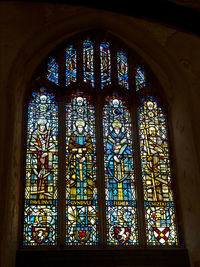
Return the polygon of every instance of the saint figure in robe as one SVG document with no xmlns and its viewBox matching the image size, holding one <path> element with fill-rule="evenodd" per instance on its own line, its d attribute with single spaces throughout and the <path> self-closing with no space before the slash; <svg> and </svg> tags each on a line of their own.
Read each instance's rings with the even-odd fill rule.
<svg viewBox="0 0 200 267">
<path fill-rule="evenodd" d="M 93 196 L 94 180 L 94 176 L 93 172 L 94 166 L 94 152 L 91 138 L 85 129 L 85 122 L 82 118 L 78 118 L 75 123 L 76 130 L 72 134 L 70 138 L 69 145 L 68 150 L 69 148 L 69 156 L 68 160 L 70 173 L 70 190 L 71 200 L 92 200 Z"/>
<path fill-rule="evenodd" d="M 49 183 L 53 183 L 53 175 L 52 171 L 53 167 L 53 159 L 55 152 L 55 138 L 52 134 L 53 130 L 51 125 L 47 130 L 47 123 L 46 118 L 40 117 L 37 124 L 38 126 L 33 132 L 31 136 L 30 142 L 31 160 L 31 189 L 32 187 L 31 193 L 32 197 L 30 198 L 45 199 L 52 198 L 53 190 L 49 193 L 48 187 Z"/>
<path fill-rule="evenodd" d="M 130 173 L 132 168 L 131 163 L 131 148 L 127 138 L 126 133 L 122 129 L 122 123 L 116 119 L 112 124 L 112 130 L 109 135 L 107 139 L 106 149 L 107 159 L 107 174 L 109 178 L 109 195 L 110 200 L 131 200 L 132 196 L 130 195 L 131 189 L 131 184 Z"/>
</svg>

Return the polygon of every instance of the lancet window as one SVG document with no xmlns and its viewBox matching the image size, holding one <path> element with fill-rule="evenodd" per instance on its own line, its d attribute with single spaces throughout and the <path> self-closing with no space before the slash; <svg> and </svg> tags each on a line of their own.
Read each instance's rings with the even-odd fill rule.
<svg viewBox="0 0 200 267">
<path fill-rule="evenodd" d="M 27 101 L 27 119 L 26 130 L 27 134 L 25 164 L 25 184 L 23 238 L 22 242 L 24 247 L 47 246 L 98 246 L 102 245 L 127 247 L 128 246 L 179 246 L 174 189 L 174 180 L 170 157 L 167 110 L 160 96 L 159 88 L 155 90 L 155 82 L 150 82 L 148 69 L 132 56 L 130 51 L 119 42 L 111 38 L 87 36 L 67 43 L 45 61 L 44 66 L 45 72 L 36 73 L 33 87 Z"/>
</svg>

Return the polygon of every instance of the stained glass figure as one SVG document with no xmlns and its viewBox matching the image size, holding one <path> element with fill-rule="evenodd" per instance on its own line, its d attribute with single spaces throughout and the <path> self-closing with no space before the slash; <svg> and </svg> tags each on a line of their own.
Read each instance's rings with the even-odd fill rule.
<svg viewBox="0 0 200 267">
<path fill-rule="evenodd" d="M 129 89 L 128 78 L 128 63 L 126 53 L 122 51 L 118 51 L 117 54 L 117 61 L 118 77 L 118 81 L 119 85 L 121 85 L 127 89 Z"/>
<path fill-rule="evenodd" d="M 66 213 L 66 245 L 98 245 L 98 220 L 97 216 L 98 212 L 97 199 L 96 161 L 96 153 L 95 122 L 95 114 L 94 107 L 90 102 L 90 98 L 80 93 L 72 96 L 71 101 L 66 106 L 66 140 L 67 144 L 66 163 L 67 172 L 66 175 L 66 204 L 67 208 Z"/>
<path fill-rule="evenodd" d="M 136 204 L 135 193 L 135 183 L 133 163 L 132 139 L 130 114 L 128 109 L 122 99 L 116 95 L 107 98 L 103 111 L 103 125 L 104 147 L 105 184 L 106 208 L 107 234 L 107 245 L 134 245 L 138 243 L 138 233 Z"/>
<path fill-rule="evenodd" d="M 165 112 L 158 101 L 151 96 L 141 99 L 141 104 L 138 108 L 138 114 L 139 132 L 141 156 L 142 174 L 144 194 L 147 243 L 149 245 L 178 245 L 176 224 L 174 200 L 172 188 L 172 184 L 171 169 L 169 155 L 168 138 Z"/>
<path fill-rule="evenodd" d="M 76 49 L 74 49 L 72 45 L 71 45 L 66 48 L 66 86 L 68 86 L 72 82 L 76 82 L 76 62 L 77 58 L 76 53 Z"/>
<path fill-rule="evenodd" d="M 48 61 L 47 72 L 47 79 L 54 83 L 58 85 L 58 64 L 55 59 L 56 58 L 51 58 L 49 62 Z"/>
<path fill-rule="evenodd" d="M 142 68 L 141 66 L 138 66 L 135 72 L 135 79 L 136 87 L 136 91 L 140 91 L 139 90 L 144 88 L 146 85 L 146 81 L 145 72 Z"/>
<path fill-rule="evenodd" d="M 104 42 L 100 44 L 100 50 L 101 68 L 101 88 L 102 90 L 105 85 L 111 84 L 111 59 L 110 50 L 110 46 L 108 42 Z"/>
<path fill-rule="evenodd" d="M 24 212 L 24 222 L 23 245 L 27 246 L 50 245 L 57 245 L 57 189 L 58 167 L 58 143 L 57 139 L 58 135 L 58 105 L 54 99 L 54 95 L 47 92 L 43 88 L 38 92 L 34 92 L 32 98 L 29 102 L 28 109 L 27 138 L 26 165 L 25 203 Z"/>
<path fill-rule="evenodd" d="M 92 85 L 93 88 L 94 86 L 94 74 L 93 57 L 94 59 L 93 43 L 88 39 L 86 39 L 83 43 L 83 68 L 84 78 L 84 82 L 88 83 Z"/>
</svg>

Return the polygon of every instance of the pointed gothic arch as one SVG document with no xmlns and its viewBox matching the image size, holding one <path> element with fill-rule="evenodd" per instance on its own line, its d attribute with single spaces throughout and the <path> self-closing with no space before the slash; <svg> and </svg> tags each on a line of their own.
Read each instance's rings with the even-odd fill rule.
<svg viewBox="0 0 200 267">
<path fill-rule="evenodd" d="M 33 134 L 38 130 L 38 139 L 35 147 L 40 158 L 34 160 L 34 153 L 27 162 L 26 189 L 31 194 L 25 198 L 24 246 L 52 245 L 100 245 L 104 244 L 122 246 L 175 246 L 179 245 L 173 194 L 168 192 L 173 192 L 170 170 L 170 158 L 168 149 L 167 128 L 166 121 L 160 118 L 167 115 L 158 116 L 157 102 L 149 94 L 161 95 L 161 90 L 155 83 L 153 75 L 149 69 L 142 66 L 138 56 L 134 54 L 117 39 L 102 32 L 98 35 L 92 31 L 77 37 L 73 38 L 58 47 L 43 63 L 42 72 L 40 66 L 34 77 L 35 86 L 41 93 L 33 93 L 35 110 L 28 112 L 28 124 L 32 121 L 31 116 L 38 116 L 37 121 L 28 132 L 27 150 L 26 159 L 33 151 Z M 53 91 L 59 104 L 59 109 L 57 113 L 59 124 L 56 131 L 59 137 L 55 138 L 55 128 L 50 121 L 49 108 L 42 98 L 47 97 L 49 89 Z M 54 147 L 59 150 L 59 156 L 48 152 L 48 146 L 50 138 L 59 139 Z M 147 103 L 153 103 L 148 114 L 150 119 L 140 118 L 146 116 L 145 110 L 138 106 L 139 101 Z M 58 178 L 52 179 L 52 173 L 47 164 L 51 165 Z M 39 125 L 45 125 L 46 132 L 42 133 Z M 107 94 L 110 102 L 102 106 Z M 55 198 L 50 197 L 54 195 L 57 186 L 59 191 Z M 65 164 L 64 153 L 67 153 L 67 166 Z M 67 134 L 67 141 L 65 144 L 65 122 Z M 94 143 L 100 143 L 104 146 L 104 150 Z M 93 106 L 88 100 L 91 96 L 93 100 Z M 64 100 L 69 103 L 66 110 Z M 50 242 L 50 236 L 54 236 L 54 241 Z M 104 186 L 104 174 L 107 181 Z M 65 244 L 65 227 L 67 235 Z M 143 95 L 147 100 L 141 100 Z M 141 120 L 144 128 L 139 124 Z M 143 133 L 137 131 L 142 128 Z M 139 142 L 141 149 L 139 154 Z M 64 200 L 67 194 L 66 204 Z M 144 156 L 146 163 L 144 167 Z M 159 88 L 159 93 L 155 88 Z"/>
</svg>

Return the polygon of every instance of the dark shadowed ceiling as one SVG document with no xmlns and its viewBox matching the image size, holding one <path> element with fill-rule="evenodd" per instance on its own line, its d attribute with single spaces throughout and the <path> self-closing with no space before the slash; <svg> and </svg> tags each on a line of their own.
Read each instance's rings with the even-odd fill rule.
<svg viewBox="0 0 200 267">
<path fill-rule="evenodd" d="M 181 29 L 185 31 L 194 33 L 200 35 L 200 0 L 136 0 L 125 0 L 121 1 L 105 0 L 67 0 L 31 0 L 23 1 L 15 0 L 15 2 L 43 2 L 84 6 L 106 10 L 115 12 L 133 17 L 149 19 L 153 21 L 157 21 L 161 23 Z"/>
</svg>

